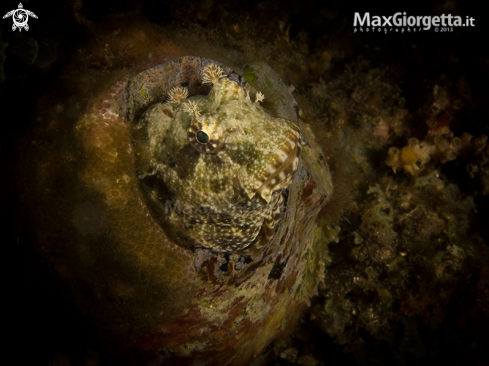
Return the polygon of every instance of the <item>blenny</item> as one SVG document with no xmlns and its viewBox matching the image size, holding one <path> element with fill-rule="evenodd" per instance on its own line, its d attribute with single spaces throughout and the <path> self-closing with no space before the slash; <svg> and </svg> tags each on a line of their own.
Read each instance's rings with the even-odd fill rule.
<svg viewBox="0 0 489 366">
<path fill-rule="evenodd" d="M 202 84 L 213 84 L 207 95 L 189 95 L 189 87 L 176 86 L 169 90 L 167 101 L 154 104 L 141 116 L 135 126 L 138 144 L 137 156 L 144 157 L 138 161 L 140 171 L 139 178 L 148 181 L 162 180 L 155 187 L 165 187 L 166 192 L 151 190 L 150 198 L 168 209 L 163 221 L 172 224 L 182 237 L 188 236 L 194 244 L 220 252 L 231 252 L 241 250 L 258 241 L 262 246 L 272 238 L 284 207 L 285 192 L 298 168 L 302 142 L 299 128 L 290 121 L 273 117 L 260 106 L 265 96 L 258 90 L 251 101 L 249 85 L 227 78 L 221 66 L 211 62 L 202 69 Z"/>
</svg>

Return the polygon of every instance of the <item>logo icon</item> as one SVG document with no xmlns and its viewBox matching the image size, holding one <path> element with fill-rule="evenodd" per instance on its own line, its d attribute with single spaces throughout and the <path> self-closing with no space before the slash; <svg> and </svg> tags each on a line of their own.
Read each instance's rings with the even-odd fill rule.
<svg viewBox="0 0 489 366">
<path fill-rule="evenodd" d="M 20 33 L 23 27 L 27 31 L 29 30 L 28 21 L 29 16 L 30 16 L 37 19 L 37 15 L 30 11 L 25 9 L 23 9 L 23 5 L 19 2 L 18 8 L 11 11 L 10 11 L 3 16 L 3 19 L 12 16 L 13 22 L 12 30 L 14 31 L 18 28 Z"/>
</svg>

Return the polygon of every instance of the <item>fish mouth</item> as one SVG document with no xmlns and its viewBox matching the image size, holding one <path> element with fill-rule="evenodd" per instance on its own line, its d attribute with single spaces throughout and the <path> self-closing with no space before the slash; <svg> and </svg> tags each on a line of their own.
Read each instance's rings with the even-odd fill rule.
<svg viewBox="0 0 489 366">
<path fill-rule="evenodd" d="M 276 170 L 271 173 L 256 191 L 256 194 L 261 196 L 268 204 L 271 200 L 274 192 L 287 188 L 290 184 L 294 175 L 298 168 L 301 150 L 301 147 L 298 139 L 293 146 L 288 152 L 285 159 L 281 163 Z M 278 159 L 284 154 L 280 154 Z M 285 153 L 282 149 L 281 153 Z"/>
<path fill-rule="evenodd" d="M 287 129 L 282 132 L 282 137 L 278 143 L 274 143 L 273 150 L 268 146 L 269 150 L 267 154 L 256 157 L 240 168 L 233 181 L 234 193 L 236 200 L 245 200 L 250 202 L 258 198 L 264 200 L 267 204 L 271 202 L 273 194 L 278 191 L 286 189 L 291 183 L 295 173 L 299 169 L 300 158 L 302 147 L 302 136 L 297 129 Z"/>
</svg>

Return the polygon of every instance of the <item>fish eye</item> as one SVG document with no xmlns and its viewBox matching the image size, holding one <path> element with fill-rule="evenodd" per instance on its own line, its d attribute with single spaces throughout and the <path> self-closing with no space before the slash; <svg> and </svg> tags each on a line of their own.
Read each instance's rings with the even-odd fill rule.
<svg viewBox="0 0 489 366">
<path fill-rule="evenodd" d="M 203 131 L 198 131 L 196 135 L 196 139 L 199 143 L 203 144 L 207 144 L 209 141 L 209 135 L 207 134 Z"/>
<path fill-rule="evenodd" d="M 224 141 L 224 137 L 219 129 L 213 130 L 212 133 L 208 131 L 204 131 L 203 128 L 202 123 L 196 120 L 194 120 L 188 130 L 188 140 L 192 147 L 201 153 L 216 153 L 222 146 Z"/>
</svg>

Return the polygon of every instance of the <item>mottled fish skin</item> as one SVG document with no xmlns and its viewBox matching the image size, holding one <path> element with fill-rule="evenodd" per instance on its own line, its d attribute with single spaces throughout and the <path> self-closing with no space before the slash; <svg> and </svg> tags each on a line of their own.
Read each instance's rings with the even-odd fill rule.
<svg viewBox="0 0 489 366">
<path fill-rule="evenodd" d="M 284 200 L 283 195 L 298 168 L 302 141 L 300 131 L 292 122 L 269 115 L 260 105 L 263 95 L 258 92 L 253 102 L 248 91 L 236 82 L 225 77 L 219 66 L 212 64 L 203 70 L 202 82 L 213 84 L 209 95 L 187 97 L 187 91 L 180 88 L 170 90 L 167 102 L 154 105 L 141 118 L 146 127 L 151 157 L 151 169 L 170 191 L 173 209 L 168 221 L 194 240 L 196 244 L 220 252 L 228 252 L 242 250 L 257 242 L 266 243 L 274 234 L 275 227 L 279 223 Z"/>
</svg>

